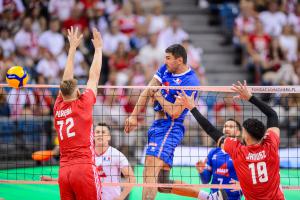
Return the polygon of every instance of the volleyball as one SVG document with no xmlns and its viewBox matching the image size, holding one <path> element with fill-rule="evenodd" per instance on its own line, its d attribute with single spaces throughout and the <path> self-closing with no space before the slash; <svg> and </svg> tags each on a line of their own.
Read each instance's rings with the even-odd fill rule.
<svg viewBox="0 0 300 200">
<path fill-rule="evenodd" d="M 6 80 L 9 86 L 10 86 L 14 88 L 19 88 L 25 86 L 28 80 L 28 75 L 26 71 L 23 67 L 19 66 L 13 66 L 7 71 L 6 76 Z"/>
</svg>

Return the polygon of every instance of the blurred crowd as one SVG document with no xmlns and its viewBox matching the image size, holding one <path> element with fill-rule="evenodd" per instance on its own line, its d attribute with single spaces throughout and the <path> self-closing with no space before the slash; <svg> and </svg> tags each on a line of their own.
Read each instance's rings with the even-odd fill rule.
<svg viewBox="0 0 300 200">
<path fill-rule="evenodd" d="M 164 63 L 164 51 L 170 44 L 179 43 L 184 45 L 188 53 L 188 64 L 192 66 L 202 78 L 204 84 L 204 71 L 201 64 L 200 51 L 192 45 L 187 32 L 181 28 L 181 21 L 175 16 L 167 16 L 163 13 L 164 3 L 158 0 L 50 0 L 0 0 L 0 83 L 5 81 L 5 74 L 8 68 L 15 65 L 24 66 L 30 75 L 30 82 L 34 84 L 58 84 L 66 63 L 68 44 L 66 36 L 68 28 L 72 26 L 78 27 L 83 34 L 83 40 L 75 56 L 74 73 L 80 84 L 86 84 L 89 68 L 93 58 L 93 46 L 91 42 L 91 30 L 94 26 L 99 29 L 102 35 L 104 43 L 103 50 L 103 64 L 100 85 L 116 85 L 120 86 L 129 85 L 146 85 L 160 65 Z M 13 105 L 9 114 L 19 114 L 32 111 L 34 114 L 45 114 L 45 111 L 36 113 L 34 107 L 37 103 L 42 103 L 46 110 L 50 109 L 51 96 L 43 95 L 42 99 L 34 98 L 35 93 L 42 92 L 38 90 L 28 91 L 14 90 L 9 90 L 10 96 L 16 96 L 8 99 L 9 105 Z M 102 98 L 98 101 L 108 101 Z M 0 113 L 9 111 L 6 109 Z M 131 109 L 126 109 L 129 113 Z"/>
<path fill-rule="evenodd" d="M 214 25 L 221 24 L 223 28 L 225 38 L 221 45 L 229 45 L 233 43 L 235 50 L 234 64 L 245 66 L 250 75 L 249 82 L 259 85 L 298 85 L 300 76 L 300 50 L 299 46 L 300 36 L 300 3 L 296 0 L 206 0 L 202 0 L 208 3 L 210 12 L 210 19 L 209 24 Z"/>
</svg>

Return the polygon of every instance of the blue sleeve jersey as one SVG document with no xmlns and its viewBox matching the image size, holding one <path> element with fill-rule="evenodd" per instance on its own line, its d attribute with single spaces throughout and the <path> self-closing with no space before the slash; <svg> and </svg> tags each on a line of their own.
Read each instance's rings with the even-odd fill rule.
<svg viewBox="0 0 300 200">
<path fill-rule="evenodd" d="M 157 157 L 164 161 L 164 163 L 172 167 L 175 148 L 181 143 L 184 136 L 185 130 L 183 123 L 185 116 L 189 109 L 185 109 L 178 118 L 174 120 L 165 112 L 166 118 L 159 119 L 155 120 L 151 126 L 148 131 L 148 146 L 146 151 L 146 155 L 153 156 Z M 173 74 L 167 71 L 167 65 L 162 65 L 159 69 L 154 76 L 162 85 L 169 86 L 200 86 L 199 81 L 194 71 L 191 69 L 181 74 Z M 172 89 L 162 89 L 161 92 L 164 98 L 171 103 L 175 103 L 178 90 Z M 156 112 L 164 110 L 157 100 L 154 104 L 154 109 Z M 187 95 L 191 95 L 193 91 L 191 90 L 186 90 Z"/>
<path fill-rule="evenodd" d="M 233 164 L 233 162 L 229 155 L 224 151 L 220 148 L 213 148 L 209 153 L 207 157 L 206 169 L 200 175 L 201 181 L 205 184 L 210 182 L 211 180 L 211 184 L 230 184 L 230 179 L 238 180 Z M 229 200 L 237 200 L 241 199 L 242 195 L 242 192 L 240 191 L 231 192 L 229 188 L 225 190 L 226 192 Z M 211 189 L 212 194 L 213 193 L 215 192 L 219 189 Z"/>
<path fill-rule="evenodd" d="M 156 79 L 160 81 L 163 86 L 200 86 L 200 82 L 196 74 L 191 68 L 187 71 L 181 74 L 175 74 L 168 72 L 166 64 L 160 67 L 154 76 Z M 176 100 L 177 92 L 179 92 L 182 90 L 168 89 L 162 89 L 161 92 L 165 99 L 173 104 Z M 154 110 L 157 111 L 163 111 L 162 107 L 159 103 L 159 102 L 155 101 L 154 106 Z M 188 111 L 186 108 L 177 120 L 182 121 L 184 120 L 184 118 Z M 193 90 L 185 90 L 186 94 L 190 96 L 192 94 Z M 170 117 L 166 112 L 166 114 L 169 119 Z M 198 96 L 196 92 L 195 97 Z"/>
</svg>

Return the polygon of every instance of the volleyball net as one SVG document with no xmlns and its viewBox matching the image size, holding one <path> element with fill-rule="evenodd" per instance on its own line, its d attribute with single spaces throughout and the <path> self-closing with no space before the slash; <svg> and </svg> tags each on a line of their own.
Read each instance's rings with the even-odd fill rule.
<svg viewBox="0 0 300 200">
<path fill-rule="evenodd" d="M 9 88 L 6 84 L 1 84 L 0 91 L 0 183 L 18 184 L 57 184 L 57 181 L 41 181 L 40 176 L 58 177 L 59 156 L 52 152 L 58 144 L 53 122 L 53 107 L 58 91 L 58 86 L 40 85 L 29 85 L 25 88 L 17 90 Z M 115 186 L 157 187 L 162 185 L 157 183 L 153 184 L 143 184 L 143 173 L 147 143 L 147 133 L 152 124 L 156 119 L 153 107 L 155 102 L 150 99 L 145 107 L 138 115 L 138 128 L 129 134 L 124 134 L 124 124 L 127 117 L 131 114 L 140 95 L 145 87 L 133 86 L 99 86 L 93 117 L 94 124 L 105 123 L 111 127 L 111 138 L 110 145 L 123 153 L 127 158 L 134 171 L 137 183 L 107 181 L 102 185 Z M 280 151 L 281 183 L 285 190 L 300 190 L 300 184 L 300 138 L 300 86 L 260 87 L 249 87 L 255 95 L 272 106 L 279 116 L 281 135 Z M 180 145 L 174 151 L 173 168 L 170 175 L 171 179 L 178 180 L 185 184 L 165 184 L 164 187 L 184 187 L 211 188 L 225 188 L 238 189 L 239 185 L 202 184 L 195 166 L 198 161 L 206 158 L 211 149 L 215 147 L 215 143 L 207 135 L 199 125 L 192 115 L 188 112 L 184 121 L 185 135 Z M 229 119 L 235 119 L 241 123 L 248 118 L 256 118 L 266 123 L 266 117 L 254 106 L 249 102 L 233 99 L 234 94 L 228 86 L 203 86 L 199 87 L 158 87 L 167 91 L 172 90 L 195 90 L 199 91 L 195 102 L 201 113 L 221 131 L 225 121 Z M 33 161 L 33 152 L 42 151 L 46 154 Z"/>
</svg>

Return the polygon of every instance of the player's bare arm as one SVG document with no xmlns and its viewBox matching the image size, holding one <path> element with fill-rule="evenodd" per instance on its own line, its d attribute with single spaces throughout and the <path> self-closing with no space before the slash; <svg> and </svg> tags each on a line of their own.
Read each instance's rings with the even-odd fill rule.
<svg viewBox="0 0 300 200">
<path fill-rule="evenodd" d="M 136 104 L 134 109 L 129 118 L 126 119 L 125 124 L 124 132 L 127 133 L 129 133 L 137 128 L 138 118 L 138 114 L 142 112 L 142 111 L 145 107 L 147 103 L 147 101 L 149 97 L 154 95 L 155 90 L 146 88 L 148 89 L 143 90 L 143 91 L 140 95 L 137 103 Z M 148 86 L 161 86 L 161 84 L 157 79 L 153 77 L 151 81 L 149 82 Z"/>
<path fill-rule="evenodd" d="M 237 84 L 233 84 L 232 90 L 239 94 L 236 96 L 234 96 L 234 98 L 238 98 L 244 100 L 246 100 L 250 102 L 259 108 L 267 117 L 267 126 L 268 130 L 272 130 L 279 138 L 280 136 L 280 131 L 278 127 L 279 126 L 278 117 L 277 113 L 268 105 L 263 102 L 252 95 L 251 91 L 248 88 L 247 83 L 244 79 L 244 83 L 243 84 L 239 81 L 238 80 Z"/>
<path fill-rule="evenodd" d="M 77 28 L 74 29 L 72 26 L 69 30 L 68 28 L 68 40 L 70 44 L 69 52 L 68 53 L 67 60 L 63 76 L 62 80 L 68 80 L 73 79 L 74 73 L 73 74 L 74 64 L 74 59 L 76 51 L 76 50 L 80 43 L 83 36 L 81 33 L 80 36 L 78 32 L 78 28 Z"/>
<path fill-rule="evenodd" d="M 162 94 L 161 91 L 157 91 L 154 95 L 154 97 L 162 106 L 165 112 L 166 112 L 174 119 L 178 118 L 183 111 L 184 111 L 185 107 L 180 101 L 176 99 L 177 100 L 173 103 L 170 102 L 165 99 Z"/>
<path fill-rule="evenodd" d="M 136 179 L 135 178 L 134 173 L 131 166 L 127 166 L 129 167 L 125 167 L 121 169 L 121 173 L 123 174 L 126 179 L 128 183 L 136 183 Z M 132 187 L 128 186 L 130 187 L 124 187 L 122 193 L 121 193 L 119 198 L 117 199 L 113 199 L 116 200 L 124 200 L 128 195 L 132 189 Z"/>
<path fill-rule="evenodd" d="M 94 56 L 91 67 L 89 73 L 89 78 L 87 84 L 87 90 L 88 88 L 92 90 L 93 90 L 94 94 L 97 95 L 97 88 L 100 76 L 101 69 L 102 65 L 102 51 L 103 43 L 101 35 L 99 31 L 95 28 L 93 28 L 93 37 L 92 42 L 94 46 L 95 49 Z"/>
</svg>

